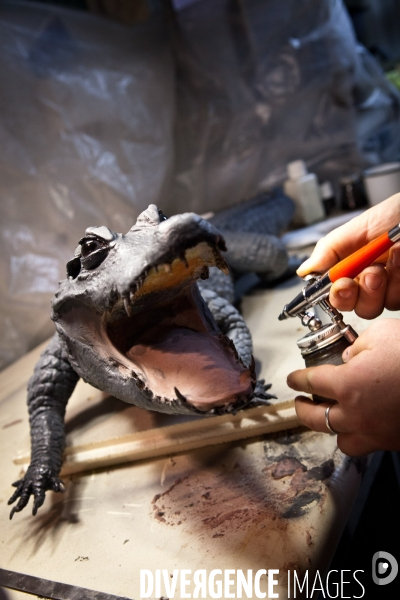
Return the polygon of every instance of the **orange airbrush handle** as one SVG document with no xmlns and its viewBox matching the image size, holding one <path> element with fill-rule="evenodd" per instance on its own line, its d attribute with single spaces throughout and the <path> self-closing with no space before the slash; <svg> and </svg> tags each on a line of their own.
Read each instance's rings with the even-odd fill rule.
<svg viewBox="0 0 400 600">
<path fill-rule="evenodd" d="M 365 246 L 341 261 L 322 275 L 312 279 L 292 301 L 286 305 L 279 316 L 279 320 L 283 320 L 289 317 L 300 316 L 304 315 L 308 309 L 327 297 L 333 283 L 339 279 L 345 277 L 353 279 L 380 257 L 396 242 L 400 240 L 400 223 L 389 231 L 383 234 Z"/>
<path fill-rule="evenodd" d="M 343 277 L 347 277 L 353 279 L 362 272 L 365 268 L 369 266 L 393 245 L 396 240 L 393 241 L 389 236 L 389 232 L 386 232 L 365 246 L 341 261 L 328 271 L 329 277 L 332 283 Z"/>
</svg>

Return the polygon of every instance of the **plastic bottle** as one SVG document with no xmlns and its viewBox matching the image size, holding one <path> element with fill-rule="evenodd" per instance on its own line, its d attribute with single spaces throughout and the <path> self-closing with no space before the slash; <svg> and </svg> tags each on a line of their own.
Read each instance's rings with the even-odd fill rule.
<svg viewBox="0 0 400 600">
<path fill-rule="evenodd" d="M 317 178 L 314 173 L 308 173 L 304 160 L 297 160 L 287 164 L 288 179 L 284 183 L 284 192 L 293 199 L 296 205 L 296 209 L 294 219 L 295 224 L 300 225 L 308 225 L 325 217 L 321 197 L 320 190 Z"/>
<path fill-rule="evenodd" d="M 326 181 L 320 185 L 320 190 L 321 196 L 324 209 L 326 215 L 330 214 L 335 210 L 336 206 L 336 201 L 331 182 L 330 181 Z"/>
</svg>

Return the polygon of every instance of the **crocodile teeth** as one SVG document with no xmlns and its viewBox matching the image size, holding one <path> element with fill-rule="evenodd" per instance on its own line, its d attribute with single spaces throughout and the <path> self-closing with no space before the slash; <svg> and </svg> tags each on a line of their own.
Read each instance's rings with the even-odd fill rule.
<svg viewBox="0 0 400 600">
<path fill-rule="evenodd" d="M 130 293 L 130 301 L 133 302 L 135 293 L 136 292 L 132 291 Z"/>
<path fill-rule="evenodd" d="M 163 266 L 165 272 L 170 273 L 172 270 L 171 265 L 169 263 L 165 263 L 161 266 Z"/>
<path fill-rule="evenodd" d="M 187 401 L 184 395 L 175 387 L 174 386 L 174 390 L 177 398 L 178 399 L 182 401 L 185 402 Z"/>
<path fill-rule="evenodd" d="M 220 268 L 221 271 L 226 275 L 230 275 L 230 273 L 228 265 L 225 262 L 225 265 L 221 267 Z"/>
<path fill-rule="evenodd" d="M 131 315 L 131 306 L 127 297 L 124 297 L 124 304 L 125 310 L 129 318 Z"/>
<path fill-rule="evenodd" d="M 184 254 L 179 257 L 181 262 L 183 262 L 183 263 L 187 269 L 189 266 L 189 265 L 187 260 L 185 254 Z"/>
<path fill-rule="evenodd" d="M 200 275 L 199 274 L 200 279 L 205 280 L 209 278 L 209 269 L 207 266 L 203 266 L 201 270 Z"/>
<path fill-rule="evenodd" d="M 137 282 L 137 289 L 140 291 L 144 284 L 147 275 L 147 271 L 140 276 L 140 277 Z"/>
<path fill-rule="evenodd" d="M 225 259 L 214 250 L 215 263 L 218 268 L 226 275 L 230 274 L 229 268 L 227 264 Z"/>
<path fill-rule="evenodd" d="M 142 390 L 141 389 L 143 395 L 145 395 L 148 399 L 152 400 L 154 398 L 154 394 L 153 393 L 149 388 L 145 386 Z"/>
</svg>

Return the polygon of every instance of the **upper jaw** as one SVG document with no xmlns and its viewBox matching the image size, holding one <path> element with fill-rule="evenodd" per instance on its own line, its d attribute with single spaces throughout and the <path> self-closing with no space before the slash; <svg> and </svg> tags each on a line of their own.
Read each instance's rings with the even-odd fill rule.
<svg viewBox="0 0 400 600">
<path fill-rule="evenodd" d="M 52 301 L 53 319 L 56 320 L 73 306 L 84 304 L 101 313 L 112 310 L 114 306 L 122 300 L 129 311 L 135 300 L 140 300 L 142 287 L 150 274 L 150 280 L 146 283 L 166 283 L 161 274 L 170 275 L 172 270 L 181 275 L 182 279 L 206 277 L 206 266 L 216 266 L 228 274 L 228 267 L 220 252 L 226 250 L 224 238 L 212 225 L 194 213 L 187 213 L 174 216 L 156 226 L 144 228 L 134 226 L 126 235 L 116 234 L 108 256 L 98 268 L 93 270 L 82 269 L 75 279 L 68 278 L 60 282 L 59 288 Z M 200 244 L 200 256 L 195 256 L 193 249 Z M 186 273 L 177 267 L 179 262 L 186 268 Z M 167 287 L 171 287 L 173 279 L 169 277 Z M 148 286 L 146 292 L 151 291 Z"/>
<path fill-rule="evenodd" d="M 150 247 L 141 268 L 135 267 L 135 272 L 127 270 L 126 275 L 117 286 L 118 295 L 122 300 L 128 315 L 133 310 L 141 310 L 143 301 L 160 291 L 166 295 L 173 292 L 200 278 L 204 279 L 208 277 L 208 268 L 215 266 L 228 275 L 229 271 L 226 261 L 220 252 L 226 250 L 224 239 L 218 231 L 206 221 L 194 213 L 187 213 L 170 218 L 162 223 L 154 229 L 152 239 L 148 241 Z M 135 242 L 135 235 L 137 231 L 134 227 L 125 237 L 127 242 Z"/>
<path fill-rule="evenodd" d="M 190 246 L 185 250 L 181 250 L 177 258 L 171 254 L 168 258 L 162 257 L 160 261 L 155 261 L 147 267 L 123 289 L 119 295 L 124 304 L 126 313 L 130 316 L 132 312 L 139 312 L 150 304 L 155 304 L 166 299 L 170 300 L 175 296 L 182 293 L 184 289 L 198 279 L 207 279 L 209 267 L 217 266 L 227 274 L 228 268 L 217 247 L 201 240 L 196 246 Z"/>
</svg>

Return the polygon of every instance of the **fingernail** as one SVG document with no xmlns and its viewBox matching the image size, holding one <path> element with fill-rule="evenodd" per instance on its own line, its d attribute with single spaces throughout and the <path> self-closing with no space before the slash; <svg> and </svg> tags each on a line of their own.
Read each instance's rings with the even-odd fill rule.
<svg viewBox="0 0 400 600">
<path fill-rule="evenodd" d="M 310 269 L 309 270 L 308 266 L 310 263 L 311 262 L 310 259 L 306 259 L 300 266 L 297 270 L 296 272 L 297 274 L 302 273 L 306 274 L 307 273 L 308 273 Z"/>
<path fill-rule="evenodd" d="M 354 293 L 354 291 L 349 289 L 342 289 L 337 291 L 337 295 L 341 298 L 344 299 L 348 299 L 352 297 Z"/>
<path fill-rule="evenodd" d="M 347 347 L 342 354 L 342 359 L 344 363 L 348 362 L 349 358 L 349 350 Z"/>
<path fill-rule="evenodd" d="M 397 249 L 393 249 L 391 257 L 391 261 L 395 267 L 400 267 L 400 248 L 395 248 Z"/>
<path fill-rule="evenodd" d="M 381 276 L 374 273 L 369 273 L 365 275 L 365 283 L 366 287 L 372 291 L 378 290 L 381 286 L 383 282 L 383 278 Z"/>
</svg>

